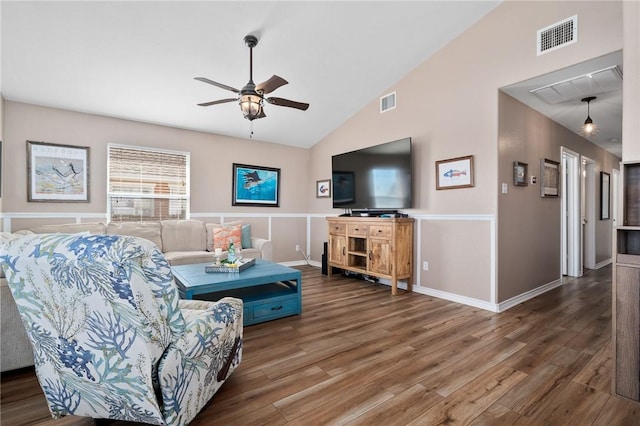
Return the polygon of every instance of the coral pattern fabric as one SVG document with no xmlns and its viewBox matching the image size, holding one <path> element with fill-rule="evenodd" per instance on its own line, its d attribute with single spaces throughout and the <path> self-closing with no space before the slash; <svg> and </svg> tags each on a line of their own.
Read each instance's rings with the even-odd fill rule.
<svg viewBox="0 0 640 426">
<path fill-rule="evenodd" d="M 235 225 L 214 227 L 213 232 L 213 248 L 208 251 L 212 251 L 216 248 L 220 248 L 223 250 L 227 250 L 229 245 L 229 241 L 232 240 L 236 248 L 241 246 L 242 236 L 242 224 L 237 224 Z M 247 247 L 240 247 L 243 248 L 249 248 Z"/>
<path fill-rule="evenodd" d="M 242 354 L 242 300 L 227 297 L 218 302 L 180 301 L 170 268 L 163 255 L 154 244 L 141 238 L 112 235 L 62 234 L 14 236 L 0 240 L 0 260 L 34 351 L 36 371 L 52 416 L 75 415 L 155 424 L 186 425 L 195 417 L 240 362 Z"/>
</svg>

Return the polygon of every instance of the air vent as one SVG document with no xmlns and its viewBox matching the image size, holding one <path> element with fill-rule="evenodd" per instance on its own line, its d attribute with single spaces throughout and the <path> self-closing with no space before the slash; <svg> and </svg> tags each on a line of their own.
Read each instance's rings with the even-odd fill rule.
<svg viewBox="0 0 640 426">
<path fill-rule="evenodd" d="M 560 48 L 577 42 L 577 14 L 571 17 L 559 22 L 538 30 L 537 35 L 537 54 L 538 56 Z"/>
<path fill-rule="evenodd" d="M 396 92 L 393 92 L 380 98 L 380 112 L 382 113 L 392 109 L 395 109 L 396 105 Z"/>
</svg>

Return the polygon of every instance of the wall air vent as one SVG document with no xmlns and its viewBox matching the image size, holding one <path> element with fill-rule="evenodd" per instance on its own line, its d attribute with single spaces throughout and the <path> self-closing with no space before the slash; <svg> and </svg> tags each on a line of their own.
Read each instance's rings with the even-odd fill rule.
<svg viewBox="0 0 640 426">
<path fill-rule="evenodd" d="M 395 109 L 396 105 L 396 91 L 381 97 L 380 100 L 380 112 L 382 113 L 392 109 Z"/>
<path fill-rule="evenodd" d="M 541 29 L 537 31 L 537 54 L 538 56 L 560 48 L 577 42 L 578 29 L 577 14 L 564 20 Z"/>
</svg>

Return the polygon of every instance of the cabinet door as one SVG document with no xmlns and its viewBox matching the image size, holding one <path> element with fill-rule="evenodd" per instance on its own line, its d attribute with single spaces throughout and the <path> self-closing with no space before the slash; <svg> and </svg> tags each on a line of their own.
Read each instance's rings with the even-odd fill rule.
<svg viewBox="0 0 640 426">
<path fill-rule="evenodd" d="M 379 273 L 391 276 L 392 270 L 391 240 L 370 238 L 369 241 L 369 265 L 368 270 L 375 273 Z"/>
<path fill-rule="evenodd" d="M 343 235 L 329 235 L 329 262 L 340 265 L 346 265 L 346 237 Z"/>
<path fill-rule="evenodd" d="M 616 310 L 616 345 L 615 349 L 616 363 L 615 380 L 616 384 L 615 389 L 617 394 L 637 401 L 640 400 L 640 278 L 640 268 L 624 266 L 616 266 L 616 292 L 615 296 Z"/>
</svg>

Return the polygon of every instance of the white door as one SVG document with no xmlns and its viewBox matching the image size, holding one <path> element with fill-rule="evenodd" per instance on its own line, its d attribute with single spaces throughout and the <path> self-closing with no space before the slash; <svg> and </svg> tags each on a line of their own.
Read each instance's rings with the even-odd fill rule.
<svg viewBox="0 0 640 426">
<path fill-rule="evenodd" d="M 588 157 L 582 156 L 581 165 L 582 163 L 582 189 L 581 193 L 582 197 L 581 207 L 582 227 L 583 268 L 596 269 L 596 263 L 595 232 L 596 214 L 595 191 L 596 187 L 595 170 L 595 162 Z"/>
<path fill-rule="evenodd" d="M 563 147 L 561 149 L 562 163 L 561 202 L 562 200 L 561 237 L 561 246 L 562 244 L 561 256 L 562 274 L 574 277 L 582 276 L 581 220 L 580 199 L 580 169 L 579 154 Z"/>
</svg>

